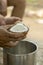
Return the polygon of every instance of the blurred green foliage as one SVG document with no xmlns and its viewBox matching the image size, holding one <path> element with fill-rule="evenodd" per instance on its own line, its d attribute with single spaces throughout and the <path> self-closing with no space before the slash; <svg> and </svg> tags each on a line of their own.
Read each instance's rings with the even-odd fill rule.
<svg viewBox="0 0 43 65">
<path fill-rule="evenodd" d="M 25 0 L 28 2 L 35 2 L 37 0 Z"/>
</svg>

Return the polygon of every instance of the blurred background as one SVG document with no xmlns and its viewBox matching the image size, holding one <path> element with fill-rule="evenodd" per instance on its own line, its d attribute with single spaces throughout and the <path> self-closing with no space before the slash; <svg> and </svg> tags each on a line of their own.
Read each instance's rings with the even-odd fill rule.
<svg viewBox="0 0 43 65">
<path fill-rule="evenodd" d="M 26 6 L 24 15 L 23 19 L 23 23 L 27 25 L 29 27 L 29 31 L 27 35 L 27 38 L 25 38 L 29 41 L 31 41 L 35 43 L 36 45 L 37 43 L 38 49 L 36 59 L 37 59 L 36 64 L 37 65 L 43 65 L 43 0 L 26 0 Z M 2 60 L 3 62 L 2 56 L 3 58 L 2 48 L 0 48 L 0 65 L 4 64 L 3 63 Z M 10 10 L 9 11 L 10 13 Z"/>
</svg>

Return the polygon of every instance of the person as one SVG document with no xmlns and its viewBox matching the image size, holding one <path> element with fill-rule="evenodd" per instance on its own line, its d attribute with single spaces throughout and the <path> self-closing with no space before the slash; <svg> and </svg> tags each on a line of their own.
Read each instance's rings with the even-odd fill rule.
<svg viewBox="0 0 43 65">
<path fill-rule="evenodd" d="M 1 47 L 12 47 L 12 46 L 15 46 L 18 42 L 17 40 L 14 44 L 11 40 L 13 40 L 15 37 L 14 34 L 10 32 L 6 29 L 8 24 L 9 26 L 15 23 L 16 21 L 21 20 L 23 16 L 25 10 L 25 0 L 7 0 L 7 4 L 8 6 L 14 6 L 14 9 L 13 9 L 11 17 L 8 18 L 7 19 L 3 16 L 3 12 L 2 15 L 0 15 L 0 45 Z M 6 13 L 5 11 L 4 13 Z M 4 27 L 5 25 L 6 27 Z M 1 14 L 1 13 L 0 13 Z M 9 42 L 10 41 L 10 42 Z"/>
<path fill-rule="evenodd" d="M 8 25 L 8 29 L 10 27 L 11 24 L 14 24 L 17 20 L 21 20 L 24 14 L 24 11 L 25 11 L 25 0 L 0 0 L 0 3 L 3 3 L 3 4 L 0 4 L 0 13 L 1 15 L 0 15 L 0 47 L 3 47 L 3 65 L 7 65 L 7 52 L 5 51 L 5 46 L 7 49 L 8 47 L 12 47 L 18 44 L 17 43 L 18 43 L 18 41 L 14 42 L 11 41 L 11 38 L 13 40 L 15 37 L 14 37 L 14 34 L 11 33 L 7 30 L 7 25 Z M 5 19 L 4 16 L 6 16 L 6 13 L 7 11 L 6 11 L 6 7 L 8 7 L 6 6 L 6 1 L 7 1 L 7 4 L 8 6 L 14 6 L 14 8 L 12 12 L 12 15 L 10 15 L 15 17 L 12 17 L 7 19 Z M 14 18 L 17 17 L 17 18 Z M 3 8 L 5 8 L 3 9 Z M 9 19 L 11 19 L 9 20 Z M 4 5 L 3 4 L 4 4 Z M 3 15 L 3 16 L 2 16 Z M 9 25 L 10 24 L 10 25 Z M 6 25 L 6 26 L 5 25 Z M 5 26 L 5 27 L 4 27 Z M 13 37 L 12 37 L 13 36 Z M 10 42 L 9 41 L 10 41 Z"/>
</svg>

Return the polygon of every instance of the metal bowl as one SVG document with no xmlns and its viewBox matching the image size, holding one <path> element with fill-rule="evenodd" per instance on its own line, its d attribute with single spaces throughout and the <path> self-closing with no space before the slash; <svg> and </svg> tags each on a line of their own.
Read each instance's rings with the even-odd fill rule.
<svg viewBox="0 0 43 65">
<path fill-rule="evenodd" d="M 4 65 L 36 65 L 36 61 L 35 63 L 36 59 L 35 56 L 36 58 L 36 53 L 37 47 L 34 43 L 26 41 L 21 41 L 18 43 L 19 44 L 14 47 L 10 48 L 4 48 L 4 52 L 3 50 L 4 56 Z"/>
</svg>

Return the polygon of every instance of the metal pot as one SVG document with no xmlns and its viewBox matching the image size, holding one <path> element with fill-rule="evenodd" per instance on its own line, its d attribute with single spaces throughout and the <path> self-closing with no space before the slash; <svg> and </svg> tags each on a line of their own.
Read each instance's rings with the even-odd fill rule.
<svg viewBox="0 0 43 65">
<path fill-rule="evenodd" d="M 36 59 L 36 53 L 37 47 L 34 43 L 26 41 L 21 41 L 18 43 L 19 44 L 14 47 L 10 48 L 4 48 L 3 52 L 4 54 L 4 65 L 36 65 L 36 61 L 35 63 Z"/>
</svg>

